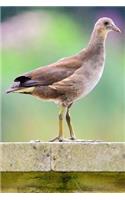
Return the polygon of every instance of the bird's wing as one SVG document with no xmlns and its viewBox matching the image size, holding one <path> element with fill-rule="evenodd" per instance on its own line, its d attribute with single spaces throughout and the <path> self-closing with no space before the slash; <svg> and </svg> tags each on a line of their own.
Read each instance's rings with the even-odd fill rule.
<svg viewBox="0 0 125 200">
<path fill-rule="evenodd" d="M 26 73 L 21 76 L 17 77 L 14 81 L 16 82 L 20 82 L 20 86 L 23 87 L 29 87 L 41 85 L 44 86 L 50 85 L 54 83 L 62 80 L 73 74 L 77 69 L 81 67 L 82 63 L 82 61 L 76 56 L 73 57 L 60 60 L 55 63 L 49 65 L 45 67 L 41 67 L 32 71 L 28 73 Z"/>
<path fill-rule="evenodd" d="M 74 70 L 76 71 L 68 77 L 64 78 L 64 79 L 54 83 L 51 85 L 49 87 L 55 90 L 61 92 L 59 93 L 69 92 L 69 90 L 75 90 L 75 87 L 73 86 L 78 85 L 80 86 L 82 79 L 82 75 L 80 70 L 82 69 L 76 69 L 78 70 Z"/>
</svg>

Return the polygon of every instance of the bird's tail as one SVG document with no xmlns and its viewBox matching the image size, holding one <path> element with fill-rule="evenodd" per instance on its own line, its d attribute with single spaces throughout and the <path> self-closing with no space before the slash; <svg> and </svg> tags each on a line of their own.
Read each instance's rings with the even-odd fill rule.
<svg viewBox="0 0 125 200">
<path fill-rule="evenodd" d="M 27 94 L 31 93 L 34 89 L 34 87 L 33 86 L 29 87 L 22 87 L 20 86 L 20 82 L 14 82 L 10 88 L 6 90 L 7 95 L 9 93 L 14 93 L 12 92 L 16 93 L 14 92 L 19 93 L 27 93 Z"/>
<path fill-rule="evenodd" d="M 14 81 L 14 82 L 10 88 L 5 92 L 8 93 L 14 92 L 23 93 L 28 93 L 26 94 L 32 93 L 35 87 L 36 86 L 40 84 L 39 82 L 35 80 L 31 80 L 31 78 L 24 76 L 21 76 L 17 77 Z"/>
<path fill-rule="evenodd" d="M 20 88 L 20 82 L 15 82 L 10 86 L 11 87 L 7 89 L 6 92 L 7 93 L 15 92 L 19 90 Z"/>
</svg>

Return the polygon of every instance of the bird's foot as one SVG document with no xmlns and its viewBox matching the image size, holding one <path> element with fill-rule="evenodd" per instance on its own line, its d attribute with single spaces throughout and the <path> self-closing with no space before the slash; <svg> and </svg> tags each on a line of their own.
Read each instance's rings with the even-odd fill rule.
<svg viewBox="0 0 125 200">
<path fill-rule="evenodd" d="M 40 140 L 31 140 L 30 143 L 36 143 L 40 142 Z"/>
<path fill-rule="evenodd" d="M 90 142 L 105 142 L 102 140 L 90 140 L 78 139 L 74 138 L 76 137 L 72 137 L 68 139 L 73 142 L 87 142 L 85 143 Z"/>
<path fill-rule="evenodd" d="M 49 142 L 69 142 L 70 140 L 57 136 L 56 138 L 49 140 Z"/>
<path fill-rule="evenodd" d="M 79 139 L 72 137 L 69 138 L 70 142 L 85 142 L 85 140 Z"/>
<path fill-rule="evenodd" d="M 69 140 L 74 141 L 78 140 L 75 138 L 77 137 L 70 137 Z"/>
<path fill-rule="evenodd" d="M 105 142 L 102 140 L 85 140 L 85 142 Z"/>
</svg>

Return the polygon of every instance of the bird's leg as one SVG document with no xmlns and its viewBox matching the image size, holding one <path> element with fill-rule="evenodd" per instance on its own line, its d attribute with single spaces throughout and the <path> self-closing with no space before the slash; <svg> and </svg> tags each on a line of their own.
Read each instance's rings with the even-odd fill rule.
<svg viewBox="0 0 125 200">
<path fill-rule="evenodd" d="M 62 140 L 63 142 L 63 120 L 65 111 L 65 107 L 61 106 L 61 108 L 59 114 L 59 137 L 58 135 L 60 142 Z"/>
<path fill-rule="evenodd" d="M 69 109 L 71 105 L 67 108 L 66 119 L 67 123 L 70 133 L 70 139 L 72 140 L 76 140 L 76 137 L 72 127 L 71 120 L 69 112 Z"/>
<path fill-rule="evenodd" d="M 64 141 L 65 141 L 63 137 L 63 122 L 65 111 L 65 107 L 63 106 L 62 105 L 59 113 L 59 135 L 55 138 L 49 141 L 52 142 L 53 142 L 57 140 L 61 142 Z"/>
</svg>

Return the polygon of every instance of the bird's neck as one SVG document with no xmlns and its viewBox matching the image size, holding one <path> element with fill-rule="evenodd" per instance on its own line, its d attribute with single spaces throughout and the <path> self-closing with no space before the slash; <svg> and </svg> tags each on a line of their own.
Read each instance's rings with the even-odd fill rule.
<svg viewBox="0 0 125 200">
<path fill-rule="evenodd" d="M 81 50 L 79 56 L 80 54 L 80 56 L 82 60 L 87 59 L 89 59 L 87 58 L 91 56 L 89 55 L 95 55 L 95 54 L 99 56 L 100 54 L 104 56 L 103 57 L 105 56 L 105 42 L 107 35 L 107 33 L 103 31 L 101 32 L 102 31 L 97 31 L 96 29 L 94 30 L 93 31 L 91 35 L 90 40 L 86 49 Z"/>
<path fill-rule="evenodd" d="M 95 47 L 100 48 L 101 47 L 105 47 L 105 43 L 107 36 L 107 32 L 106 31 L 98 30 L 94 29 L 91 35 L 90 40 L 88 45 L 88 49 L 93 49 L 94 48 L 95 50 Z"/>
</svg>

